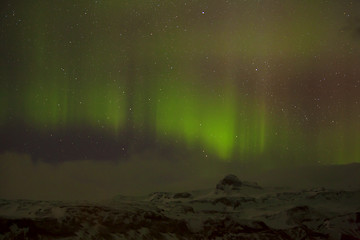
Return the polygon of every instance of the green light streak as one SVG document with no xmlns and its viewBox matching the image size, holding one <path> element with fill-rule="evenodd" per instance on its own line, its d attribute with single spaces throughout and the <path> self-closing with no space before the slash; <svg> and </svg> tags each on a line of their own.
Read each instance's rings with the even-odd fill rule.
<svg viewBox="0 0 360 240">
<path fill-rule="evenodd" d="M 193 142 L 197 135 L 200 124 L 199 117 L 197 116 L 198 112 L 195 97 L 191 91 L 189 92 L 182 86 L 175 81 L 169 83 L 165 81 L 161 82 L 156 111 L 156 130 L 158 135 L 163 136 L 169 136 L 179 137 L 183 136 L 185 141 L 189 144 Z"/>
<path fill-rule="evenodd" d="M 332 126 L 327 128 L 323 128 L 318 137 L 317 142 L 317 148 L 320 161 L 328 162 L 330 161 L 334 164 L 346 164 L 356 162 L 360 162 L 360 138 L 358 135 L 354 136 L 354 133 L 358 133 L 360 130 L 360 124 L 357 122 L 349 122 L 345 125 L 340 125 Z"/>
<path fill-rule="evenodd" d="M 245 154 L 254 154 L 264 151 L 266 143 L 266 138 L 265 133 L 266 127 L 265 110 L 262 108 L 256 111 L 247 112 L 243 120 L 239 114 L 239 109 L 245 108 L 249 108 L 252 103 L 242 101 L 238 101 L 233 90 L 222 89 L 218 90 L 220 94 L 211 94 L 203 90 L 195 89 L 188 86 L 183 86 L 174 81 L 162 90 L 168 94 L 160 94 L 157 110 L 156 125 L 157 133 L 160 137 L 171 138 L 181 138 L 190 146 L 195 145 L 202 146 L 205 152 L 211 154 L 215 154 L 220 158 L 225 160 L 231 158 L 235 152 L 239 152 Z M 240 143 L 236 147 L 236 141 Z"/>
<path fill-rule="evenodd" d="M 107 84 L 99 83 L 94 83 L 87 87 L 85 91 L 85 98 L 81 103 L 77 105 L 77 114 L 79 119 L 82 119 L 83 122 L 89 124 L 94 127 L 103 128 L 103 127 L 110 128 L 116 133 L 118 133 L 124 125 L 126 121 L 126 99 L 123 93 L 123 87 L 117 83 L 106 81 L 103 82 L 108 82 Z"/>
<path fill-rule="evenodd" d="M 68 88 L 60 86 L 58 83 L 45 80 L 43 82 L 39 81 L 33 83 L 29 86 L 25 95 L 25 108 L 28 121 L 40 128 L 45 127 L 50 127 L 65 126 L 67 119 L 67 108 L 68 104 L 67 89 Z"/>
<path fill-rule="evenodd" d="M 236 133 L 236 109 L 237 107 L 234 99 L 208 99 L 209 102 L 203 102 L 203 108 L 205 111 L 202 116 L 203 124 L 200 135 L 202 140 L 209 150 L 215 149 L 216 152 L 220 158 L 227 159 L 231 157 L 234 150 L 234 144 Z M 231 96 L 230 94 L 227 96 Z"/>
<path fill-rule="evenodd" d="M 7 93 L 5 88 L 1 88 L 3 89 L 0 89 L 0 125 L 2 125 L 6 124 L 7 120 L 8 106 L 8 97 L 9 99 L 8 93 Z"/>
</svg>

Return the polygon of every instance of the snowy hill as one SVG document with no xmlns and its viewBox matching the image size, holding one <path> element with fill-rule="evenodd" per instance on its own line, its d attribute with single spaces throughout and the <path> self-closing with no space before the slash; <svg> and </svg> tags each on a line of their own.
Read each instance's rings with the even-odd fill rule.
<svg viewBox="0 0 360 240">
<path fill-rule="evenodd" d="M 331 190 L 323 188 L 300 190 L 286 188 L 263 188 L 257 184 L 239 180 L 235 175 L 228 175 L 213 188 L 202 190 L 176 193 L 164 192 L 158 192 L 142 197 L 134 197 L 118 196 L 106 201 L 96 203 L 80 202 L 5 200 L 0 200 L 0 239 L 177 239 L 296 239 L 300 240 L 311 239 L 360 239 L 360 191 L 347 191 Z"/>
</svg>

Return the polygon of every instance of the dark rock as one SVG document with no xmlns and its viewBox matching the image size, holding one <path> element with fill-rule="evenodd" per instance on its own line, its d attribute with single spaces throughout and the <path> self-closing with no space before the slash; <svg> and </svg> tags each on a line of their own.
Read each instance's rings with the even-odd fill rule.
<svg viewBox="0 0 360 240">
<path fill-rule="evenodd" d="M 216 189 L 221 190 L 225 190 L 227 188 L 231 188 L 229 189 L 235 190 L 240 189 L 241 185 L 242 187 L 242 182 L 239 180 L 237 176 L 231 174 L 229 175 L 228 175 L 223 179 L 216 185 Z"/>
<path fill-rule="evenodd" d="M 149 195 L 149 200 L 152 201 L 159 201 L 167 199 L 171 199 L 172 195 L 171 193 L 165 192 L 155 192 Z"/>
<path fill-rule="evenodd" d="M 358 238 L 353 236 L 342 233 L 341 236 L 340 240 L 358 240 Z"/>
<path fill-rule="evenodd" d="M 193 195 L 187 192 L 183 192 L 181 193 L 177 193 L 172 197 L 176 199 L 179 198 L 191 198 L 192 196 Z"/>
<path fill-rule="evenodd" d="M 180 206 L 176 206 L 173 210 L 174 211 L 186 214 L 189 213 L 195 213 L 194 209 L 193 208 L 193 207 L 185 205 L 178 205 Z"/>
<path fill-rule="evenodd" d="M 235 200 L 224 197 L 220 198 L 218 198 L 213 201 L 213 205 L 214 204 L 220 203 L 226 206 L 229 206 L 236 207 L 237 201 Z"/>
<path fill-rule="evenodd" d="M 360 223 L 360 212 L 356 212 L 356 220 L 355 221 L 356 223 Z"/>
</svg>

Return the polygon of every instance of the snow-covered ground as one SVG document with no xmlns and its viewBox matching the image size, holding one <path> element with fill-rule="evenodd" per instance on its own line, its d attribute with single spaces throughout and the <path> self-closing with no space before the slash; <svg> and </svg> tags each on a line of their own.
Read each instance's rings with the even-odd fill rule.
<svg viewBox="0 0 360 240">
<path fill-rule="evenodd" d="M 285 188 L 263 188 L 255 183 L 243 182 L 233 175 L 228 175 L 217 184 L 214 188 L 203 190 L 178 193 L 158 192 L 142 197 L 136 197 L 117 196 L 112 199 L 96 203 L 84 202 L 68 202 L 16 200 L 0 200 L 0 239 L 245 239 L 249 240 L 254 239 L 330 239 L 349 240 L 360 239 L 360 191 L 356 190 L 348 191 L 321 188 L 304 190 Z"/>
</svg>

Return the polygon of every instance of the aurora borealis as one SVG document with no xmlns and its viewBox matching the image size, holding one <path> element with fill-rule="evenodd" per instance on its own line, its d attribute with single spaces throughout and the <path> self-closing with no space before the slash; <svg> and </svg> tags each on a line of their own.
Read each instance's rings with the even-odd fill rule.
<svg viewBox="0 0 360 240">
<path fill-rule="evenodd" d="M 1 12 L 1 20 L 0 121 L 2 136 L 1 152 L 21 152 L 46 161 L 77 160 L 83 158 L 97 160 L 108 159 L 121 160 L 141 151 L 154 151 L 165 156 L 180 154 L 231 162 L 255 162 L 265 167 L 274 167 L 286 164 L 307 164 L 311 163 L 342 164 L 360 161 L 360 1 L 272 1 L 268 0 L 246 1 L 168 1 L 116 0 L 46 1 L 19 1 L 4 2 Z"/>
</svg>

